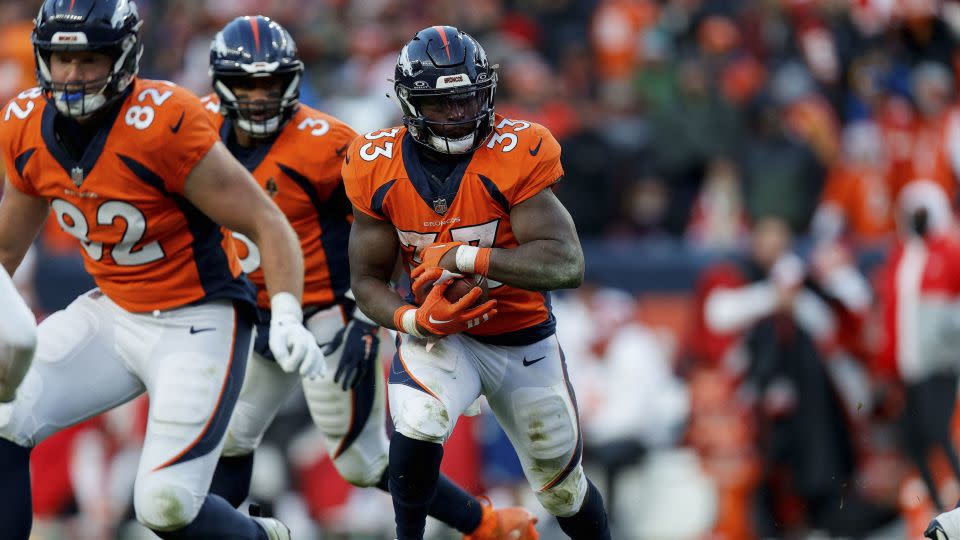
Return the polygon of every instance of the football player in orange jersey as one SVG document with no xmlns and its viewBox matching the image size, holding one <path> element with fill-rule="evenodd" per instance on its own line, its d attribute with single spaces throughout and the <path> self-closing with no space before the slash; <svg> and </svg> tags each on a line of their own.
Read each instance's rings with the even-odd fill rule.
<svg viewBox="0 0 960 540">
<path fill-rule="evenodd" d="M 15 397 L 15 393 L 31 364 L 36 344 L 36 322 L 33 314 L 19 293 L 13 281 L 4 268 L 0 265 L 0 306 L 4 306 L 3 320 L 0 324 L 0 403 L 9 402 Z M 0 416 L 4 409 L 0 408 Z"/>
<path fill-rule="evenodd" d="M 395 72 L 395 92 L 404 114 L 404 126 L 371 132 L 355 140 L 347 151 L 341 176 L 356 211 L 349 245 L 352 285 L 360 308 L 375 321 L 400 332 L 400 344 L 390 372 L 389 400 L 396 431 L 391 441 L 389 471 L 399 540 L 422 539 L 426 507 L 434 496 L 443 445 L 463 412 L 483 393 L 516 449 L 527 478 L 541 503 L 572 539 L 610 539 L 602 497 L 585 476 L 581 464 L 582 442 L 575 399 L 555 333 L 548 290 L 579 286 L 583 277 L 584 259 L 572 219 L 550 188 L 563 177 L 559 144 L 546 128 L 529 122 L 502 118 L 493 113 L 497 77 L 481 46 L 472 37 L 448 25 L 424 28 L 401 50 Z M 454 304 L 443 296 L 450 281 L 425 289 L 451 272 L 486 276 L 491 300 L 474 306 L 481 292 L 479 287 Z M 419 306 L 408 304 L 389 285 L 398 249 L 402 252 Z M 537 538 L 531 527 L 520 538 Z"/>
<path fill-rule="evenodd" d="M 377 362 L 379 327 L 355 308 L 349 289 L 347 243 L 353 215 L 339 175 L 343 154 L 356 133 L 334 117 L 297 103 L 303 67 L 290 34 L 281 25 L 263 16 L 246 16 L 231 21 L 212 39 L 210 65 L 215 93 L 202 99 L 224 143 L 249 171 L 283 211 L 299 235 L 306 266 L 304 305 L 307 326 L 338 368 L 333 376 L 301 381 L 311 415 L 324 436 L 327 450 L 338 472 L 353 485 L 387 488 L 387 441 L 385 429 L 385 383 Z M 227 441 L 211 489 L 238 507 L 248 495 L 253 462 L 253 453 L 284 400 L 302 378 L 278 368 L 266 344 L 270 329 L 265 324 L 259 331 L 243 388 L 227 431 Z M 484 533 L 483 539 L 504 538 L 528 525 L 533 519 L 524 509 L 493 509 L 483 505 L 443 477 L 429 513 L 466 534 Z M 271 319 L 257 247 L 237 234 L 247 255 L 240 261 L 260 291 L 261 325 Z"/>
<path fill-rule="evenodd" d="M 247 517 L 208 491 L 252 348 L 255 290 L 242 274 L 234 245 L 222 225 L 244 233 L 261 248 L 272 310 L 269 346 L 283 369 L 317 377 L 324 371 L 323 354 L 302 321 L 303 259 L 295 233 L 285 218 L 219 140 L 198 99 L 171 83 L 137 78 L 142 22 L 131 0 L 45 0 L 32 35 L 40 87 L 22 92 L 4 107 L 0 116 L 0 152 L 8 186 L 0 205 L 0 262 L 11 274 L 16 269 L 51 208 L 60 226 L 78 240 L 86 268 L 99 286 L 45 320 L 38 328 L 36 357 L 15 397 L 0 414 L 0 539 L 25 540 L 31 527 L 29 449 L 53 433 L 147 392 L 150 397 L 149 417 L 134 488 L 136 518 L 164 539 L 231 538 L 257 540 L 290 540 L 290 531 L 276 519 Z"/>
</svg>

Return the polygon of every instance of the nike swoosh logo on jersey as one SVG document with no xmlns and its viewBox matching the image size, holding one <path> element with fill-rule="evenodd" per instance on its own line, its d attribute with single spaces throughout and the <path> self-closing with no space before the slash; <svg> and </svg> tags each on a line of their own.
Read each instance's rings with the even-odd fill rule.
<svg viewBox="0 0 960 540">
<path fill-rule="evenodd" d="M 539 141 L 537 146 L 529 150 L 531 156 L 535 156 L 539 153 L 542 143 L 542 136 Z"/>
<path fill-rule="evenodd" d="M 454 321 L 452 319 L 450 320 L 437 320 L 432 317 L 432 315 L 428 316 L 428 321 L 432 324 L 447 324 Z"/>
<path fill-rule="evenodd" d="M 216 329 L 212 327 L 208 328 L 196 328 L 192 325 L 189 330 L 190 334 L 195 334 L 203 332 L 212 331 Z"/>
<path fill-rule="evenodd" d="M 524 366 L 530 366 L 546 358 L 545 356 L 541 356 L 541 357 L 529 361 L 524 357 L 523 361 L 522 362 Z"/>
<path fill-rule="evenodd" d="M 183 112 L 182 112 L 178 121 L 175 125 L 171 126 L 170 129 L 172 133 L 177 134 L 179 131 L 181 127 L 184 117 L 185 113 Z"/>
<path fill-rule="evenodd" d="M 349 143 L 344 145 L 338 149 L 336 151 L 337 156 L 342 158 L 349 145 Z"/>
</svg>

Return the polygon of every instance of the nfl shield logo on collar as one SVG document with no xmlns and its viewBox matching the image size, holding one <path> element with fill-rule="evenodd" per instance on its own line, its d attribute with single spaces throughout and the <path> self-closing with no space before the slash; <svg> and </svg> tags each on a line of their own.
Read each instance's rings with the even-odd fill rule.
<svg viewBox="0 0 960 540">
<path fill-rule="evenodd" d="M 84 172 L 83 168 L 79 167 L 75 167 L 71 169 L 71 178 L 76 187 L 80 187 L 84 180 Z"/>
<path fill-rule="evenodd" d="M 446 213 L 448 209 L 447 201 L 446 198 L 438 198 L 433 200 L 433 208 L 436 213 L 442 215 Z"/>
</svg>

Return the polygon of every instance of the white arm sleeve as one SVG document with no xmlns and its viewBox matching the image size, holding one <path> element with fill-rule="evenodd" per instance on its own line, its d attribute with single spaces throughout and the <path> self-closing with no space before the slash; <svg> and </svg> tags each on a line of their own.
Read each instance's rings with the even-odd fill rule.
<svg viewBox="0 0 960 540">
<path fill-rule="evenodd" d="M 705 304 L 705 320 L 710 330 L 719 333 L 728 333 L 732 331 L 743 329 L 753 322 L 774 312 L 777 300 L 776 288 L 771 284 L 766 282 L 760 282 L 735 289 L 725 288 L 719 288 L 708 295 Z"/>
</svg>

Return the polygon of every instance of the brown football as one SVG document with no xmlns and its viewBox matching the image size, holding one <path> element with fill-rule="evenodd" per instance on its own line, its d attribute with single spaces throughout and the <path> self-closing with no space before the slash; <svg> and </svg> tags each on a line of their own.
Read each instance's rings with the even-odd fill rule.
<svg viewBox="0 0 960 540">
<path fill-rule="evenodd" d="M 483 276 L 469 274 L 462 277 L 453 279 L 453 283 L 445 290 L 444 295 L 447 300 L 453 303 L 459 300 L 466 295 L 476 286 L 481 287 L 482 292 L 480 297 L 474 305 L 480 304 L 488 299 L 488 280 Z M 425 289 L 423 293 L 425 298 L 433 287 L 431 286 Z M 423 302 L 421 300 L 418 304 Z"/>
</svg>

